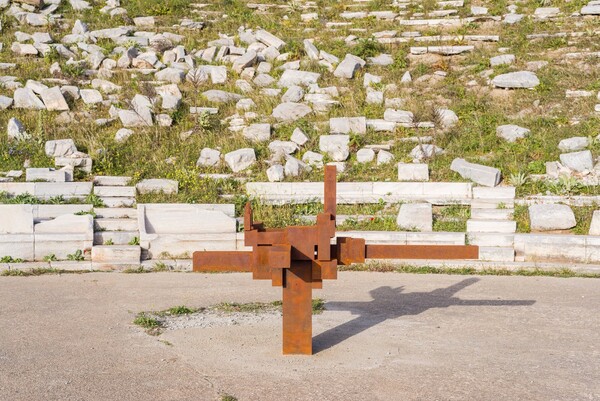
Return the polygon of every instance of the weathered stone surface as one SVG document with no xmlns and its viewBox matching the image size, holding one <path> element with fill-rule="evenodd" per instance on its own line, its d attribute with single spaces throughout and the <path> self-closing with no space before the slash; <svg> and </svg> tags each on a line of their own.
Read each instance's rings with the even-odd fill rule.
<svg viewBox="0 0 600 401">
<path fill-rule="evenodd" d="M 241 95 L 233 93 L 220 90 L 209 90 L 204 92 L 203 91 L 203 95 L 207 100 L 218 103 L 224 103 L 238 101 L 243 98 Z"/>
<path fill-rule="evenodd" d="M 288 88 L 294 86 L 307 86 L 312 84 L 316 84 L 321 74 L 312 72 L 298 70 L 286 69 L 281 76 L 278 82 L 278 86 Z"/>
<path fill-rule="evenodd" d="M 92 80 L 92 88 L 100 90 L 105 93 L 108 94 L 116 93 L 120 91 L 121 90 L 121 86 L 115 84 L 109 81 L 103 79 L 99 79 L 97 78 Z"/>
<path fill-rule="evenodd" d="M 306 135 L 300 128 L 296 127 L 294 130 L 290 139 L 293 143 L 294 142 L 300 146 L 304 145 L 309 139 Z"/>
<path fill-rule="evenodd" d="M 208 148 L 203 148 L 200 153 L 199 158 L 196 163 L 197 166 L 207 166 L 211 167 L 216 166 L 220 163 L 221 152 L 219 150 Z"/>
<path fill-rule="evenodd" d="M 0 234 L 29 234 L 33 233 L 33 225 L 34 221 L 33 210 L 33 205 L 10 205 L 2 204 L 0 207 Z"/>
<path fill-rule="evenodd" d="M 597 210 L 593 212 L 593 214 L 589 231 L 589 235 L 591 235 L 600 236 L 600 210 Z"/>
<path fill-rule="evenodd" d="M 284 180 L 285 179 L 284 168 L 282 165 L 277 164 L 270 167 L 266 170 L 267 177 L 270 182 L 279 182 Z"/>
<path fill-rule="evenodd" d="M 291 141 L 283 141 L 277 140 L 269 143 L 268 147 L 271 152 L 276 155 L 290 155 L 298 150 L 298 145 Z"/>
<path fill-rule="evenodd" d="M 516 125 L 508 124 L 510 125 L 503 125 L 497 127 L 496 132 L 497 136 L 502 138 L 509 142 L 514 142 L 519 139 L 526 137 L 530 132 L 530 130 Z"/>
<path fill-rule="evenodd" d="M 255 33 L 256 40 L 261 42 L 270 47 L 274 47 L 275 49 L 280 50 L 284 45 L 285 47 L 285 42 L 274 35 L 264 30 L 260 30 Z"/>
<path fill-rule="evenodd" d="M 490 65 L 493 67 L 497 66 L 514 64 L 516 60 L 515 56 L 511 54 L 506 54 L 502 55 L 496 56 L 490 59 Z"/>
<path fill-rule="evenodd" d="M 65 182 L 69 181 L 70 175 L 67 175 L 66 170 L 58 170 L 47 168 L 27 168 L 26 171 L 26 181 L 29 182 L 35 181 L 58 182 Z"/>
<path fill-rule="evenodd" d="M 416 162 L 421 161 L 425 159 L 430 159 L 436 155 L 440 155 L 444 153 L 443 149 L 435 145 L 429 144 L 422 144 L 418 145 L 411 150 L 410 155 Z"/>
<path fill-rule="evenodd" d="M 400 207 L 396 222 L 401 229 L 412 231 L 432 232 L 433 228 L 432 205 L 428 203 L 403 203 Z"/>
<path fill-rule="evenodd" d="M 282 102 L 299 102 L 303 99 L 304 95 L 304 91 L 301 87 L 296 85 L 291 85 L 293 86 L 288 87 L 287 91 L 284 94 L 281 99 Z"/>
<path fill-rule="evenodd" d="M 136 184 L 136 189 L 139 194 L 146 194 L 150 193 L 161 192 L 165 194 L 174 194 L 178 193 L 178 182 L 174 180 L 164 179 L 145 179 Z"/>
<path fill-rule="evenodd" d="M 62 157 L 69 156 L 78 151 L 73 140 L 71 139 L 62 139 L 60 140 L 50 140 L 45 143 L 45 152 L 47 156 L 52 157 Z"/>
<path fill-rule="evenodd" d="M 124 142 L 134 133 L 132 130 L 125 128 L 121 128 L 116 132 L 115 137 L 115 141 L 120 143 Z"/>
<path fill-rule="evenodd" d="M 41 97 L 44 104 L 47 110 L 52 111 L 68 111 L 69 107 L 59 87 L 57 86 L 51 88 L 45 89 L 41 92 Z"/>
<path fill-rule="evenodd" d="M 235 60 L 233 64 L 232 68 L 236 73 L 240 74 L 244 69 L 253 66 L 256 62 L 257 58 L 257 54 L 254 50 L 249 50 L 243 55 Z"/>
<path fill-rule="evenodd" d="M 314 167 L 318 167 L 319 168 L 323 167 L 323 155 L 320 154 L 315 152 L 309 151 L 308 151 L 302 156 L 302 160 L 306 163 Z"/>
<path fill-rule="evenodd" d="M 365 61 L 351 54 L 347 54 L 343 61 L 338 65 L 334 72 L 334 76 L 341 78 L 352 79 L 357 71 L 365 65 Z"/>
<path fill-rule="evenodd" d="M 559 142 L 558 148 L 563 152 L 570 152 L 579 151 L 585 149 L 589 146 L 589 141 L 587 137 L 572 137 L 570 138 L 564 139 Z"/>
<path fill-rule="evenodd" d="M 455 158 L 450 167 L 452 171 L 459 173 L 464 178 L 469 179 L 481 185 L 493 187 L 499 184 L 501 179 L 501 173 L 498 169 L 491 167 L 473 163 L 470 163 L 465 160 L 460 158 Z"/>
<path fill-rule="evenodd" d="M 14 108 L 18 108 L 38 110 L 44 110 L 45 106 L 43 102 L 39 99 L 31 89 L 27 88 L 19 88 L 15 90 L 13 97 L 14 101 Z"/>
<path fill-rule="evenodd" d="M 365 134 L 366 132 L 366 117 L 340 117 L 338 118 L 331 118 L 329 122 L 330 130 L 330 134 L 350 134 L 348 133 Z"/>
<path fill-rule="evenodd" d="M 362 163 L 367 163 L 373 161 L 375 158 L 375 153 L 373 149 L 365 148 L 364 148 L 357 151 L 356 156 L 357 162 Z"/>
<path fill-rule="evenodd" d="M 391 153 L 385 150 L 380 150 L 377 154 L 377 165 L 381 165 L 391 163 L 394 159 L 394 155 Z"/>
<path fill-rule="evenodd" d="M 576 221 L 573 211 L 568 205 L 552 204 L 538 204 L 529 206 L 530 227 L 532 231 L 540 231 L 563 230 L 575 227 Z"/>
<path fill-rule="evenodd" d="M 246 169 L 256 162 L 256 156 L 253 148 L 242 148 L 225 154 L 224 159 L 227 164 L 233 172 L 238 172 L 242 171 Z"/>
<path fill-rule="evenodd" d="M 253 124 L 249 126 L 244 128 L 242 133 L 244 137 L 252 141 L 261 142 L 270 140 L 271 129 L 271 125 L 267 123 L 262 124 Z"/>
<path fill-rule="evenodd" d="M 79 92 L 81 98 L 85 104 L 94 104 L 101 103 L 103 100 L 102 94 L 97 90 L 95 89 L 81 89 Z"/>
<path fill-rule="evenodd" d="M 584 15 L 600 15 L 600 4 L 589 4 L 581 8 L 580 14 Z"/>
<path fill-rule="evenodd" d="M 282 103 L 277 106 L 273 109 L 272 116 L 280 121 L 294 121 L 299 119 L 311 113 L 312 109 L 308 106 L 304 104 L 300 103 L 286 102 L 288 103 Z"/>
<path fill-rule="evenodd" d="M 0 96 L 0 110 L 5 110 L 12 106 L 13 102 L 13 99 L 9 97 L 1 95 Z"/>
<path fill-rule="evenodd" d="M 384 120 L 387 121 L 399 123 L 412 123 L 414 116 L 412 112 L 408 111 L 392 109 L 386 109 L 384 113 Z"/>
<path fill-rule="evenodd" d="M 163 110 L 177 110 L 181 104 L 183 96 L 179 88 L 176 84 L 172 84 L 161 86 L 156 88 L 156 93 L 162 98 L 162 102 L 161 106 Z"/>
<path fill-rule="evenodd" d="M 459 121 L 459 119 L 455 112 L 451 110 L 442 108 L 436 110 L 436 116 L 439 120 L 440 123 L 443 128 L 451 128 L 455 126 Z"/>
<path fill-rule="evenodd" d="M 429 181 L 429 174 L 428 165 L 423 163 L 398 163 L 398 181 Z"/>
<path fill-rule="evenodd" d="M 285 175 L 287 176 L 296 177 L 306 171 L 311 171 L 311 167 L 303 162 L 291 156 L 286 156 L 286 162 L 284 167 Z"/>
<path fill-rule="evenodd" d="M 576 152 L 568 153 L 564 153 L 560 155 L 560 160 L 562 164 L 570 169 L 578 172 L 582 172 L 593 168 L 593 159 L 591 151 L 587 150 L 585 151 Z"/>
<path fill-rule="evenodd" d="M 13 117 L 9 119 L 7 126 L 7 134 L 9 139 L 18 140 L 26 140 L 32 137 L 27 133 L 25 128 L 19 120 Z"/>
<path fill-rule="evenodd" d="M 520 72 L 515 72 L 504 74 L 499 75 L 492 79 L 492 85 L 502 88 L 510 88 L 514 89 L 521 88 L 526 88 L 530 89 L 534 88 L 540 84 L 539 80 L 535 73 L 528 71 L 518 71 Z"/>
<path fill-rule="evenodd" d="M 169 67 L 159 71 L 155 74 L 155 78 L 160 81 L 164 81 L 173 83 L 177 84 L 182 82 L 185 78 L 185 72 L 179 69 Z"/>
<path fill-rule="evenodd" d="M 349 143 L 350 139 L 349 135 L 321 135 L 319 139 L 319 149 L 323 152 L 327 153 L 333 161 L 343 161 L 347 159 L 349 155 Z"/>
</svg>

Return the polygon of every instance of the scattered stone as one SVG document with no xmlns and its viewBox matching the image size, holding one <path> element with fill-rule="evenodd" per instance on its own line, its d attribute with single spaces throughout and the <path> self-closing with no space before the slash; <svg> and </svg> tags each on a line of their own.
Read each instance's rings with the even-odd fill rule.
<svg viewBox="0 0 600 401">
<path fill-rule="evenodd" d="M 25 128 L 19 120 L 15 118 L 10 118 L 8 122 L 7 129 L 8 138 L 14 140 L 28 140 L 32 136 L 27 133 Z"/>
<path fill-rule="evenodd" d="M 560 160 L 563 165 L 574 171 L 578 172 L 582 172 L 593 169 L 593 159 L 591 151 L 587 150 L 585 151 L 576 152 L 568 153 L 564 153 L 560 155 Z"/>
<path fill-rule="evenodd" d="M 303 162 L 291 156 L 286 156 L 286 162 L 284 167 L 285 175 L 287 176 L 296 177 L 306 171 L 308 172 L 311 171 L 311 167 Z"/>
<path fill-rule="evenodd" d="M 292 154 L 298 150 L 298 145 L 291 141 L 283 141 L 278 140 L 271 142 L 268 146 L 269 150 L 275 155 L 288 155 Z"/>
<path fill-rule="evenodd" d="M 300 146 L 304 145 L 309 139 L 306 135 L 299 127 L 295 128 L 290 139 L 293 143 L 294 142 Z"/>
<path fill-rule="evenodd" d="M 256 156 L 253 148 L 242 148 L 225 154 L 224 159 L 225 161 L 232 171 L 237 173 L 246 169 L 256 162 Z"/>
<path fill-rule="evenodd" d="M 19 108 L 37 110 L 45 110 L 45 105 L 35 94 L 30 88 L 17 88 L 14 93 L 13 97 L 14 101 L 14 107 Z"/>
<path fill-rule="evenodd" d="M 327 153 L 333 161 L 343 161 L 347 159 L 349 155 L 349 145 L 350 139 L 349 135 L 321 135 L 319 139 L 319 149 L 323 152 Z"/>
<path fill-rule="evenodd" d="M 414 231 L 429 232 L 433 231 L 433 222 L 432 205 L 428 203 L 405 203 L 400 206 L 400 209 L 396 220 L 398 227 L 405 230 Z"/>
<path fill-rule="evenodd" d="M 57 86 L 51 88 L 45 89 L 41 92 L 41 97 L 44 104 L 47 110 L 52 111 L 68 111 L 69 107 L 59 87 Z"/>
<path fill-rule="evenodd" d="M 597 210 L 593 212 L 593 214 L 589 231 L 589 235 L 593 235 L 597 236 L 600 235 L 600 210 Z"/>
<path fill-rule="evenodd" d="M 115 141 L 119 143 L 123 143 L 124 142 L 134 133 L 132 130 L 125 128 L 121 128 L 116 132 L 115 137 Z"/>
<path fill-rule="evenodd" d="M 312 109 L 308 106 L 300 103 L 286 102 L 287 103 L 282 103 L 275 107 L 272 113 L 273 117 L 280 121 L 284 121 L 288 122 L 295 121 L 311 113 Z"/>
<path fill-rule="evenodd" d="M 203 96 L 208 100 L 213 102 L 220 103 L 236 102 L 243 98 L 242 96 L 234 93 L 227 92 L 220 90 L 210 90 L 203 92 Z"/>
<path fill-rule="evenodd" d="M 417 163 L 398 163 L 398 181 L 429 181 L 429 172 L 427 164 Z"/>
<path fill-rule="evenodd" d="M 5 110 L 12 106 L 13 102 L 13 99 L 9 97 L 1 95 L 0 96 L 0 110 Z"/>
<path fill-rule="evenodd" d="M 492 79 L 492 83 L 494 86 L 502 88 L 509 88 L 513 89 L 522 88 L 526 88 L 530 89 L 534 88 L 540 84 L 539 80 L 535 73 L 528 71 L 518 71 L 520 72 L 515 72 L 504 74 L 499 75 Z"/>
<path fill-rule="evenodd" d="M 493 57 L 490 60 L 490 65 L 493 67 L 504 65 L 510 65 L 515 63 L 516 62 L 516 58 L 514 55 L 510 54 L 504 54 L 506 55 L 501 55 Z"/>
<path fill-rule="evenodd" d="M 262 142 L 270 140 L 271 128 L 271 124 L 253 124 L 243 129 L 243 135 L 245 138 L 255 142 Z"/>
<path fill-rule="evenodd" d="M 221 153 L 219 150 L 208 148 L 203 148 L 200 153 L 199 159 L 197 161 L 196 166 L 205 166 L 212 167 L 217 166 L 220 162 Z"/>
<path fill-rule="evenodd" d="M 180 83 L 185 79 L 185 72 L 179 69 L 169 67 L 159 71 L 155 74 L 155 78 L 160 81 L 170 82 L 175 84 Z"/>
<path fill-rule="evenodd" d="M 352 79 L 357 71 L 364 66 L 366 62 L 360 58 L 350 54 L 347 54 L 343 61 L 337 67 L 334 72 L 334 76 L 341 78 Z"/>
<path fill-rule="evenodd" d="M 509 142 L 514 142 L 519 139 L 525 138 L 530 132 L 530 130 L 516 125 L 508 124 L 510 125 L 503 125 L 497 127 L 496 132 L 497 136 L 502 138 Z"/>
<path fill-rule="evenodd" d="M 272 34 L 264 30 L 260 30 L 255 33 L 255 38 L 259 41 L 270 47 L 277 49 L 275 50 L 280 50 L 284 45 L 285 47 L 285 42 L 278 38 Z"/>
<path fill-rule="evenodd" d="M 279 182 L 283 181 L 285 177 L 284 168 L 281 164 L 277 164 L 270 167 L 266 170 L 267 177 L 270 182 Z"/>
<path fill-rule="evenodd" d="M 474 163 L 470 163 L 465 160 L 460 158 L 455 158 L 451 164 L 450 169 L 460 174 L 464 178 L 469 179 L 481 185 L 492 187 L 497 186 L 501 180 L 501 173 L 499 169 Z"/>
<path fill-rule="evenodd" d="M 572 137 L 570 138 L 564 139 L 559 142 L 558 148 L 563 152 L 571 152 L 580 151 L 586 149 L 589 145 L 589 139 L 586 137 Z"/>
<path fill-rule="evenodd" d="M 366 117 L 341 117 L 339 118 L 331 118 L 329 122 L 330 130 L 330 134 L 348 134 L 352 133 L 359 134 L 366 134 Z"/>
<path fill-rule="evenodd" d="M 295 103 L 299 102 L 303 99 L 304 95 L 304 91 L 301 87 L 296 85 L 291 85 L 293 86 L 289 86 L 287 90 L 284 94 L 281 99 L 282 102 L 290 102 Z"/>
<path fill-rule="evenodd" d="M 375 153 L 373 149 L 365 148 L 358 150 L 356 154 L 357 162 L 362 163 L 367 163 L 372 162 L 375 158 Z"/>
<path fill-rule="evenodd" d="M 308 151 L 303 155 L 302 159 L 303 161 L 311 166 L 319 168 L 323 168 L 323 160 L 324 156 L 318 153 L 310 151 Z"/>
<path fill-rule="evenodd" d="M 47 156 L 52 157 L 64 157 L 69 156 L 77 152 L 77 149 L 73 140 L 71 139 L 64 139 L 60 140 L 50 140 L 45 143 L 45 152 Z"/>
<path fill-rule="evenodd" d="M 412 157 L 414 162 L 419 162 L 426 159 L 430 159 L 437 155 L 440 155 L 444 153 L 443 149 L 435 145 L 429 144 L 420 144 L 415 147 L 411 150 L 410 155 Z"/>
<path fill-rule="evenodd" d="M 253 66 L 256 62 L 257 58 L 257 54 L 254 50 L 250 50 L 234 61 L 232 68 L 236 73 L 240 74 L 244 69 Z"/>
<path fill-rule="evenodd" d="M 455 112 L 451 110 L 442 108 L 436 110 L 436 116 L 439 120 L 442 127 L 445 128 L 451 128 L 455 126 L 459 121 L 459 119 Z"/>
<path fill-rule="evenodd" d="M 554 204 L 537 204 L 529 206 L 529 214 L 531 231 L 541 231 L 564 230 L 572 228 L 576 226 L 576 220 L 573 211 L 568 205 Z"/>
<path fill-rule="evenodd" d="M 384 120 L 399 123 L 405 123 L 409 124 L 413 122 L 414 116 L 412 112 L 408 111 L 392 109 L 387 108 L 384 113 Z"/>
<path fill-rule="evenodd" d="M 394 155 L 391 153 L 385 150 L 379 150 L 378 154 L 377 155 L 377 165 L 381 165 L 391 163 L 394 159 Z"/>
<path fill-rule="evenodd" d="M 293 86 L 308 86 L 312 84 L 316 84 L 320 77 L 319 73 L 297 70 L 290 69 L 286 69 L 281 76 L 278 82 L 279 87 L 289 88 Z"/>
<path fill-rule="evenodd" d="M 102 94 L 97 90 L 95 89 L 80 89 L 79 94 L 84 103 L 90 105 L 101 103 L 103 100 Z"/>
</svg>

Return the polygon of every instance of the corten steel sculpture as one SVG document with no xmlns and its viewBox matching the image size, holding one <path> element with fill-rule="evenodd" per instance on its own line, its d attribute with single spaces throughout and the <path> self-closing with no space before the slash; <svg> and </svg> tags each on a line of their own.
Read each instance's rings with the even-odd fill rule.
<svg viewBox="0 0 600 401">
<path fill-rule="evenodd" d="M 364 263 L 366 259 L 478 259 L 478 246 L 384 245 L 367 245 L 363 238 L 337 237 L 335 245 L 330 243 L 336 234 L 336 166 L 326 166 L 325 170 L 324 211 L 317 216 L 317 224 L 313 226 L 296 226 L 279 229 L 267 229 L 260 223 L 253 221 L 252 211 L 249 203 L 245 205 L 244 226 L 244 235 L 245 245 L 253 247 L 253 251 L 196 251 L 193 256 L 193 271 L 227 271 L 252 272 L 254 279 L 272 280 L 272 286 L 283 286 L 283 354 L 312 354 L 312 288 L 322 288 L 322 279 L 337 279 L 337 265 L 349 265 L 353 263 Z"/>
</svg>

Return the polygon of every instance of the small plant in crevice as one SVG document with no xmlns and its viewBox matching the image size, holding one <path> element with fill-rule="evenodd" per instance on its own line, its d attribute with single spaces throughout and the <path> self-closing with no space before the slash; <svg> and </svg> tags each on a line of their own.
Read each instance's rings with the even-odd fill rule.
<svg viewBox="0 0 600 401">
<path fill-rule="evenodd" d="M 72 261 L 82 261 L 86 258 L 84 258 L 84 254 L 82 250 L 77 250 L 72 254 L 67 254 L 67 260 Z"/>
</svg>

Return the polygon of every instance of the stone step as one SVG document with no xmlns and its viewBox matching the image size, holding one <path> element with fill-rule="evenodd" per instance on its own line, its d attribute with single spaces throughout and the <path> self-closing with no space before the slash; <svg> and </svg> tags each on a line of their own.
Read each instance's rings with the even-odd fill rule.
<svg viewBox="0 0 600 401">
<path fill-rule="evenodd" d="M 96 213 L 97 218 L 124 218 L 137 219 L 137 209 L 131 208 L 94 208 L 94 212 Z"/>
<path fill-rule="evenodd" d="M 137 236 L 138 240 L 140 235 L 138 231 L 99 231 L 94 233 L 94 245 L 105 245 L 108 240 L 112 241 L 113 245 L 129 245 Z"/>
<path fill-rule="evenodd" d="M 506 262 L 511 262 L 515 261 L 515 253 L 514 248 L 510 247 L 479 247 L 479 260 L 491 261 Z"/>
<path fill-rule="evenodd" d="M 488 220 L 468 219 L 467 222 L 467 233 L 514 233 L 516 230 L 516 221 L 494 220 Z"/>
<path fill-rule="evenodd" d="M 473 199 L 470 204 L 472 209 L 510 209 L 514 208 L 514 199 Z"/>
<path fill-rule="evenodd" d="M 131 177 L 119 176 L 95 176 L 93 182 L 95 186 L 127 186 L 131 180 Z"/>
<path fill-rule="evenodd" d="M 96 270 L 110 270 L 130 268 L 136 268 L 140 266 L 140 262 L 141 250 L 140 246 L 120 245 L 109 246 L 101 245 L 92 247 L 92 267 Z"/>
<path fill-rule="evenodd" d="M 515 198 L 515 187 L 473 187 L 472 191 L 473 193 L 473 199 L 500 199 L 509 200 Z"/>
<path fill-rule="evenodd" d="M 471 218 L 479 220 L 512 220 L 513 218 L 514 209 L 491 209 L 485 208 L 481 209 L 477 208 L 478 209 L 471 209 Z"/>
<path fill-rule="evenodd" d="M 515 234 L 505 233 L 467 233 L 467 239 L 469 244 L 474 245 L 489 247 L 498 247 L 496 246 L 505 247 L 513 247 Z"/>
<path fill-rule="evenodd" d="M 134 198 L 136 194 L 136 189 L 132 186 L 95 186 L 94 189 L 94 194 L 103 197 L 125 197 Z"/>
<path fill-rule="evenodd" d="M 105 218 L 98 218 L 94 220 L 95 231 L 138 231 L 138 219 L 127 219 Z"/>
<path fill-rule="evenodd" d="M 100 197 L 100 199 L 103 203 L 105 207 L 109 208 L 113 208 L 132 207 L 135 205 L 135 198 L 129 197 Z"/>
</svg>

